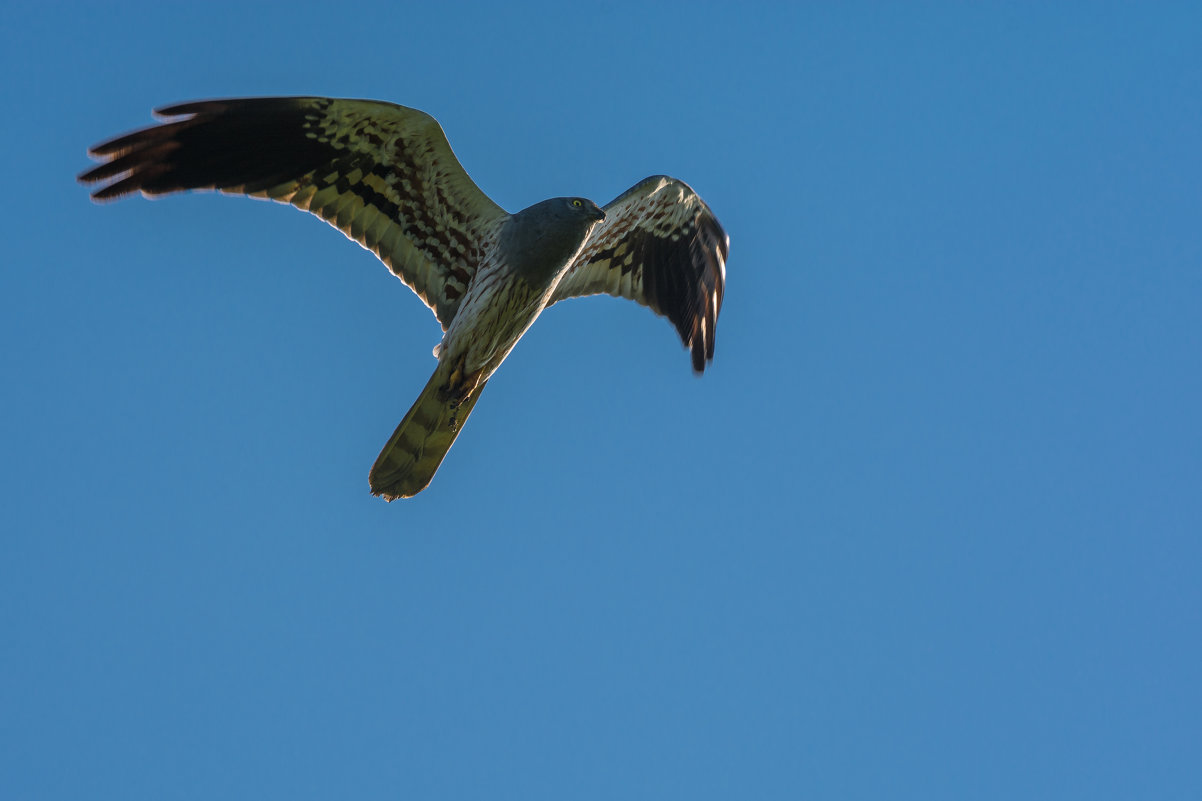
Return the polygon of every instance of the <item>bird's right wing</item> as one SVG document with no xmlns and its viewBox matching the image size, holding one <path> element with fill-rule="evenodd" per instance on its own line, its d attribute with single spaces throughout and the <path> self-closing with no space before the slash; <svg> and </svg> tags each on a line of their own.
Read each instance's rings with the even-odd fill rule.
<svg viewBox="0 0 1202 801">
<path fill-rule="evenodd" d="M 103 201 L 139 191 L 148 196 L 193 189 L 210 189 L 281 201 L 317 215 L 375 254 L 432 309 L 445 331 L 487 248 L 495 241 L 506 213 L 475 185 L 455 157 L 438 122 L 421 111 L 383 102 L 308 97 L 213 100 L 187 103 L 159 109 L 155 114 L 174 119 L 97 145 L 88 152 L 103 162 L 79 176 L 84 183 L 106 183 L 93 191 L 93 198 Z"/>
<path fill-rule="evenodd" d="M 686 183 L 666 176 L 652 176 L 635 185 L 604 207 L 607 219 L 597 225 L 554 291 L 551 302 L 600 293 L 631 299 L 668 318 L 690 351 L 694 372 L 701 374 L 714 355 L 717 319 L 722 305 L 725 282 L 725 263 L 729 250 L 729 238 L 710 209 Z"/>
</svg>

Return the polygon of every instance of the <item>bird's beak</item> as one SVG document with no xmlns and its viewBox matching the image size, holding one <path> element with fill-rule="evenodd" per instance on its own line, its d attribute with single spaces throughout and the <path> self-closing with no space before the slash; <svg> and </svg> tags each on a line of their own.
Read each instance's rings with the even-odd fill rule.
<svg viewBox="0 0 1202 801">
<path fill-rule="evenodd" d="M 604 210 L 594 204 L 592 218 L 598 221 L 603 221 L 607 218 Z"/>
</svg>

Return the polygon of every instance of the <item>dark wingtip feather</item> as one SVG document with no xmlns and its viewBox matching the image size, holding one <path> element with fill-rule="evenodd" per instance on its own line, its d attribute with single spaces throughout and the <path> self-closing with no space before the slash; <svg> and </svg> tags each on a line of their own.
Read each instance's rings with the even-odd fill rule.
<svg viewBox="0 0 1202 801">
<path fill-rule="evenodd" d="M 95 200 L 110 200 L 138 192 L 153 196 L 192 189 L 232 189 L 249 183 L 275 185 L 303 174 L 330 158 L 329 149 L 304 134 L 305 108 L 304 98 L 250 98 L 234 100 L 203 100 L 157 108 L 157 116 L 174 119 L 105 141 L 89 149 L 89 155 L 104 161 L 77 176 L 85 184 L 113 182 L 92 191 Z"/>
<path fill-rule="evenodd" d="M 320 98 L 305 96 L 279 96 L 269 97 L 223 98 L 189 101 L 153 109 L 154 115 L 161 118 L 201 115 L 215 115 L 233 111 L 250 110 L 297 108 Z"/>
<path fill-rule="evenodd" d="M 695 338 L 691 348 L 692 364 L 692 368 L 695 374 L 702 375 L 705 369 L 707 360 L 704 344 Z"/>
<path fill-rule="evenodd" d="M 703 202 L 695 220 L 696 229 L 688 249 L 689 261 L 696 277 L 691 286 L 691 298 L 678 300 L 681 307 L 687 307 L 687 312 L 680 316 L 689 323 L 687 340 L 682 330 L 682 338 L 691 351 L 693 371 L 699 375 L 703 373 L 707 365 L 713 361 L 716 343 L 716 325 L 723 301 L 725 284 L 725 263 L 729 250 L 729 238 L 710 209 Z"/>
<path fill-rule="evenodd" d="M 221 111 L 228 107 L 228 101 L 214 100 L 204 100 L 200 101 L 192 101 L 154 108 L 152 112 L 154 116 L 163 119 Z"/>
</svg>

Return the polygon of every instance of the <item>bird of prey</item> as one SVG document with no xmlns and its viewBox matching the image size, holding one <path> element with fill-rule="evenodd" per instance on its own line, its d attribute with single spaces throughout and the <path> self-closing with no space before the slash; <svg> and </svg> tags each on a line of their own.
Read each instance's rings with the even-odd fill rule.
<svg viewBox="0 0 1202 801">
<path fill-rule="evenodd" d="M 544 308 L 563 299 L 602 293 L 631 299 L 668 318 L 691 353 L 693 370 L 699 375 L 714 356 L 716 322 L 722 305 L 729 239 L 710 209 L 687 184 L 663 175 L 642 180 L 602 208 L 582 197 L 552 198 L 510 215 L 472 182 L 454 155 L 438 122 L 425 112 L 385 102 L 313 97 L 214 99 L 157 109 L 164 122 L 96 145 L 88 153 L 101 162 L 79 176 L 81 182 L 101 184 L 91 194 L 100 202 L 141 191 L 147 197 L 200 188 L 284 202 L 315 214 L 373 253 L 432 310 L 445 333 L 435 351 L 438 363 L 432 377 L 380 453 L 368 476 L 371 492 L 388 500 L 413 496 L 427 487 L 494 372 Z"/>
</svg>

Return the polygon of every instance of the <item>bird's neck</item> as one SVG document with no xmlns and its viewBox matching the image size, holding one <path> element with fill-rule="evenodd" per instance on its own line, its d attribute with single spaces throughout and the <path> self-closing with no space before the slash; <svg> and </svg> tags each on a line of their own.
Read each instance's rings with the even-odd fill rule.
<svg viewBox="0 0 1202 801">
<path fill-rule="evenodd" d="M 585 220 L 546 219 L 520 213 L 510 218 L 502 235 L 500 245 L 513 272 L 535 287 L 548 287 L 554 284 L 579 252 L 592 229 L 593 222 Z"/>
</svg>

